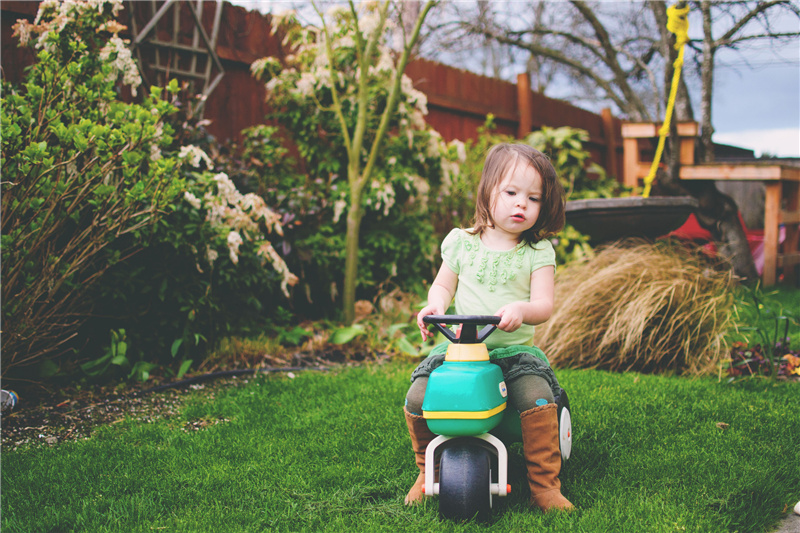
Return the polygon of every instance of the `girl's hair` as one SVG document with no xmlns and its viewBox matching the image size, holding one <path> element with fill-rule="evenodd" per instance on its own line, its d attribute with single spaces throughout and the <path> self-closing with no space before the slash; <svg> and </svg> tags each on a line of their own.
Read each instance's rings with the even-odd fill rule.
<svg viewBox="0 0 800 533">
<path fill-rule="evenodd" d="M 557 178 L 555 170 L 547 157 L 539 151 L 527 145 L 519 143 L 500 143 L 491 148 L 485 160 L 477 195 L 475 216 L 470 234 L 480 234 L 487 228 L 494 227 L 494 221 L 491 214 L 496 191 L 505 177 L 519 164 L 529 165 L 538 172 L 542 181 L 542 192 L 540 212 L 535 225 L 521 235 L 522 242 L 531 245 L 556 234 L 563 228 L 565 222 L 564 191 Z"/>
</svg>

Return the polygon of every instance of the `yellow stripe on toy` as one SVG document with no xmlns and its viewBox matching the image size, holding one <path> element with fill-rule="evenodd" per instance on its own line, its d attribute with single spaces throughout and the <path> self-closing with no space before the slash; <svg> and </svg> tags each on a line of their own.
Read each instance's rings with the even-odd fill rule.
<svg viewBox="0 0 800 533">
<path fill-rule="evenodd" d="M 674 63 L 674 72 L 664 122 L 659 131 L 659 140 L 655 156 L 648 174 L 644 179 L 644 188 L 642 196 L 645 198 L 649 197 L 651 186 L 661 159 L 666 137 L 669 133 L 681 72 L 684 60 L 685 44 L 689 41 L 688 34 L 689 26 L 688 17 L 689 7 L 679 8 L 675 5 L 667 8 L 668 19 L 666 28 L 676 36 L 675 49 L 679 52 L 678 57 Z"/>
<path fill-rule="evenodd" d="M 492 409 L 484 411 L 423 411 L 423 417 L 427 419 L 486 419 L 503 411 L 506 407 L 507 403 L 503 403 Z"/>
</svg>

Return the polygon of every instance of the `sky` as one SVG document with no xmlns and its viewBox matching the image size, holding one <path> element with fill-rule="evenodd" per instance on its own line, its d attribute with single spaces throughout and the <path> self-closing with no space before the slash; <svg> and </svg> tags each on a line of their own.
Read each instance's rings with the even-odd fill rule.
<svg viewBox="0 0 800 533">
<path fill-rule="evenodd" d="M 772 52 L 766 51 L 762 52 L 763 60 L 757 58 L 747 64 L 734 57 L 722 62 L 716 73 L 713 107 L 714 141 L 755 149 L 757 156 L 766 153 L 783 157 L 800 157 L 800 40 L 785 48 L 779 54 L 785 61 L 772 57 Z"/>
<path fill-rule="evenodd" d="M 712 109 L 712 120 L 715 131 L 713 138 L 715 142 L 733 145 L 754 150 L 757 157 L 766 154 L 781 157 L 800 157 L 800 38 L 776 48 L 762 45 L 746 47 L 739 51 L 722 51 L 717 54 Z M 233 0 L 232 3 L 266 12 L 271 10 L 280 11 L 297 7 L 297 1 L 254 0 Z M 800 19 L 787 19 L 779 21 L 785 31 L 794 31 L 800 30 Z M 701 36 L 699 24 L 692 24 L 690 19 L 690 36 L 694 38 Z M 700 112 L 699 101 L 694 101 L 695 115 L 699 120 Z M 699 100 L 699 87 L 693 91 L 693 100 Z M 557 93 L 547 95 L 558 98 Z M 794 0 L 799 8 L 800 0 Z"/>
</svg>

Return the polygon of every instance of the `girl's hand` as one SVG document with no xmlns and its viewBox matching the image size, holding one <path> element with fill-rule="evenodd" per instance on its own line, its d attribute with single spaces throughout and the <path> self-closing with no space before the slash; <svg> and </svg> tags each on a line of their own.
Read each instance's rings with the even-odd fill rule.
<svg viewBox="0 0 800 533">
<path fill-rule="evenodd" d="M 494 315 L 501 317 L 501 320 L 497 327 L 501 330 L 507 332 L 511 332 L 515 331 L 523 324 L 524 312 L 523 306 L 525 305 L 525 302 L 517 302 L 501 307 Z"/>
<path fill-rule="evenodd" d="M 427 324 L 423 322 L 423 317 L 430 315 L 442 315 L 446 313 L 443 310 L 436 306 L 432 305 L 428 305 L 419 312 L 417 316 L 417 323 L 421 333 L 423 342 L 429 338 L 433 338 L 435 334 L 427 329 Z"/>
</svg>

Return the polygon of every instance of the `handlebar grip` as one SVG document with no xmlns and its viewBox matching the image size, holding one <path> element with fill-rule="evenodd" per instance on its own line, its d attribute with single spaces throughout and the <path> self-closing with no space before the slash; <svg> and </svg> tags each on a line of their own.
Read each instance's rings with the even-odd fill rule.
<svg viewBox="0 0 800 533">
<path fill-rule="evenodd" d="M 496 329 L 496 325 L 501 321 L 500 317 L 492 315 L 428 315 L 423 318 L 423 322 L 434 325 L 438 329 L 452 342 L 463 344 L 481 343 Z M 461 335 L 458 337 L 450 330 L 441 324 L 462 324 Z M 487 325 L 479 332 L 477 332 L 477 325 Z"/>
<path fill-rule="evenodd" d="M 443 324 L 461 324 L 484 325 L 492 324 L 496 325 L 500 323 L 501 317 L 493 315 L 428 315 L 422 318 L 425 323 L 434 324 L 438 323 Z"/>
</svg>

